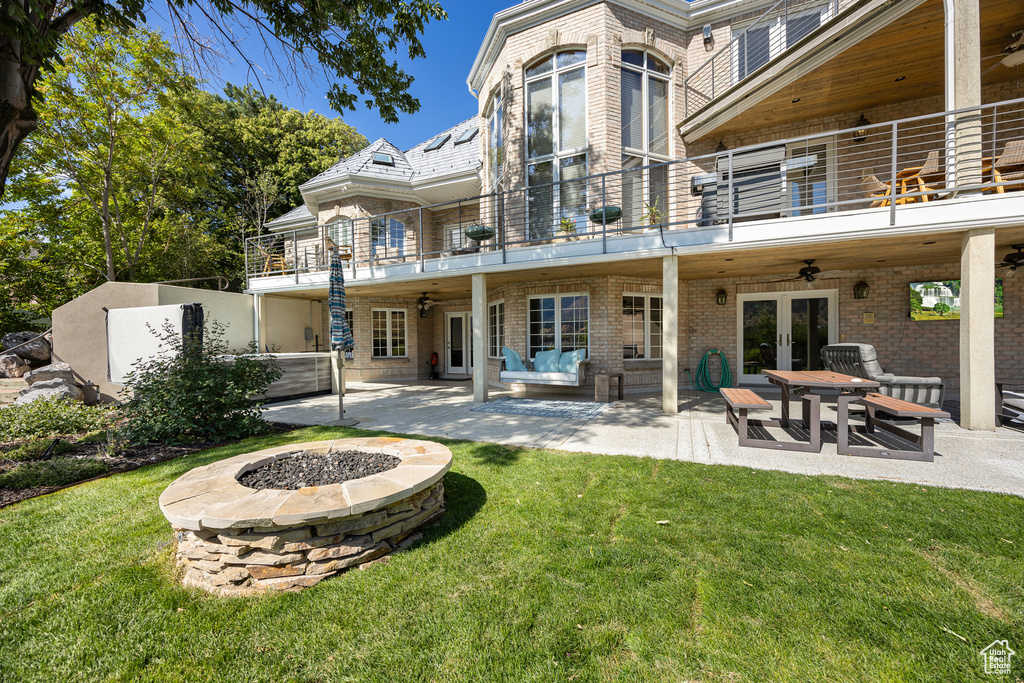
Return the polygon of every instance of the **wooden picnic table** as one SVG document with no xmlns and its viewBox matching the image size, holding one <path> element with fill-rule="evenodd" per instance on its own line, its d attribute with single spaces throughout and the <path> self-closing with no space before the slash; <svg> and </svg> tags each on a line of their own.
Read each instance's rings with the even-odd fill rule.
<svg viewBox="0 0 1024 683">
<path fill-rule="evenodd" d="M 810 437 L 808 444 L 801 444 L 791 450 L 807 450 L 820 453 L 821 444 L 820 397 L 816 392 L 823 389 L 836 390 L 847 393 L 865 394 L 867 390 L 880 388 L 879 382 L 829 371 L 792 371 L 763 369 L 762 374 L 766 376 L 770 383 L 779 387 L 782 393 L 781 406 L 781 416 L 778 421 L 778 426 L 785 428 L 790 427 L 790 403 L 792 395 L 799 397 L 802 402 L 802 422 Z"/>
</svg>

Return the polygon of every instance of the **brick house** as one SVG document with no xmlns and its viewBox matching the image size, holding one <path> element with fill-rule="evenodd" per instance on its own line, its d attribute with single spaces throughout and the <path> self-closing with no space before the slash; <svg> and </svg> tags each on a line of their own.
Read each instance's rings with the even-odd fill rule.
<svg viewBox="0 0 1024 683">
<path fill-rule="evenodd" d="M 662 391 L 666 411 L 677 411 L 678 389 L 708 349 L 722 349 L 738 382 L 757 385 L 763 367 L 816 369 L 821 345 L 842 341 L 873 343 L 886 370 L 899 375 L 938 375 L 961 394 L 964 427 L 993 428 L 993 382 L 1024 383 L 1024 280 L 1003 257 L 1024 242 L 1024 56 L 1020 0 L 825 0 L 646 2 L 639 0 L 530 0 L 495 14 L 466 81 L 480 103 L 476 113 L 406 152 L 381 139 L 301 186 L 305 204 L 266 224 L 269 232 L 247 244 L 248 292 L 262 298 L 327 299 L 327 239 L 351 248 L 347 279 L 356 349 L 346 368 L 353 380 L 427 378 L 433 352 L 445 378 L 473 377 L 477 400 L 500 383 L 501 349 L 507 345 L 528 360 L 544 349 L 587 349 L 589 378 L 575 391 L 592 394 L 595 373 L 623 373 L 627 390 Z M 960 318 L 915 321 L 910 284 L 941 282 L 957 290 Z M 1001 293 L 1002 317 L 993 317 L 993 302 Z"/>
</svg>

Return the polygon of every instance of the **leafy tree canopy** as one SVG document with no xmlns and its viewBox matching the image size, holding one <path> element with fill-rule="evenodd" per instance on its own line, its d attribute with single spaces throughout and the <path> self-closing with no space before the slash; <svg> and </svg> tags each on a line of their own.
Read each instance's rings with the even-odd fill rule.
<svg viewBox="0 0 1024 683">
<path fill-rule="evenodd" d="M 410 60 L 426 55 L 419 38 L 429 21 L 447 18 L 443 8 L 434 0 L 337 0 L 330 2 L 259 0 L 166 0 L 164 9 L 192 65 L 209 67 L 228 55 L 244 60 L 254 74 L 263 70 L 240 47 L 240 35 L 261 41 L 268 49 L 262 51 L 270 71 L 276 70 L 283 81 L 301 86 L 313 71 L 324 74 L 332 83 L 327 93 L 328 102 L 339 112 L 354 109 L 361 96 L 366 107 L 378 110 L 384 122 L 397 122 L 400 112 L 414 113 L 420 105 L 408 92 L 412 79 L 391 56 L 403 47 Z M 59 40 L 78 22 L 92 14 L 101 26 L 126 31 L 144 23 L 155 6 L 142 0 L 5 0 L 0 18 L 0 52 L 7 66 L 0 71 L 0 195 L 17 147 L 37 127 L 38 81 L 42 70 L 52 68 L 58 61 Z M 203 35 L 199 26 L 210 26 L 216 35 Z M 275 57 L 274 46 L 289 57 L 283 60 Z"/>
</svg>

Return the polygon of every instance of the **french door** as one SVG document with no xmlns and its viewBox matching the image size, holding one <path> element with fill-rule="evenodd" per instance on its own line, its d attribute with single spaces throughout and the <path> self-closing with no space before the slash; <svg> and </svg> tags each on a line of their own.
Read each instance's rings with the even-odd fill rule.
<svg viewBox="0 0 1024 683">
<path fill-rule="evenodd" d="M 471 338 L 472 324 L 471 314 L 467 312 L 460 313 L 445 313 L 445 321 L 446 375 L 472 375 L 472 342 Z"/>
<path fill-rule="evenodd" d="M 823 370 L 820 354 L 821 347 L 838 342 L 838 290 L 815 290 L 807 292 L 788 292 L 745 294 L 738 295 L 738 347 L 741 351 L 740 366 L 736 374 L 741 384 L 764 384 L 768 381 L 760 372 L 764 369 L 793 370 Z"/>
</svg>

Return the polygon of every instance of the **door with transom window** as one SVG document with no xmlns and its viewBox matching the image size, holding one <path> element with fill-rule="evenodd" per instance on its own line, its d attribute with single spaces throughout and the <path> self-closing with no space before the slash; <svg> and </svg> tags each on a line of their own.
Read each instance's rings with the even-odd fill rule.
<svg viewBox="0 0 1024 683">
<path fill-rule="evenodd" d="M 820 353 L 822 346 L 838 342 L 837 311 L 838 290 L 815 290 L 806 292 L 788 292 L 741 294 L 737 296 L 739 366 L 733 374 L 744 384 L 764 384 L 768 381 L 760 371 L 764 369 L 793 370 L 802 371 L 823 369 Z"/>
</svg>

